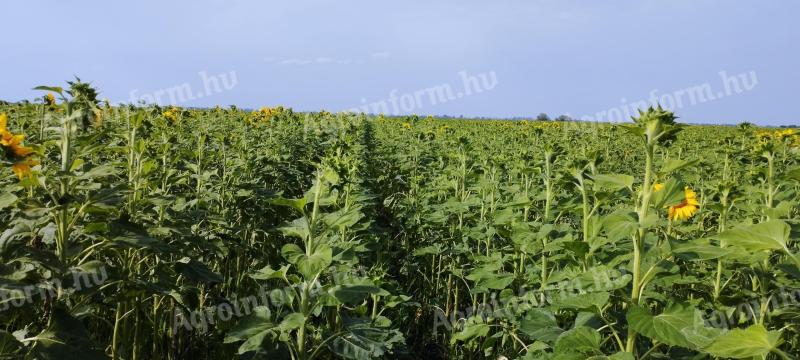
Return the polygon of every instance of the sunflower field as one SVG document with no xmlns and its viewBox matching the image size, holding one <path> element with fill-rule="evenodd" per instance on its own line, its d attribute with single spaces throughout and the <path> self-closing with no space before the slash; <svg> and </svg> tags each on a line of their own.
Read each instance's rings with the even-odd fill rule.
<svg viewBox="0 0 800 360">
<path fill-rule="evenodd" d="M 658 107 L 641 110 L 631 123 L 615 124 L 569 122 L 449 120 L 415 116 L 391 117 L 329 112 L 301 113 L 285 107 L 192 109 L 108 104 L 90 84 L 75 80 L 63 87 L 41 86 L 41 99 L 0 105 L 0 359 L 616 359 L 796 359 L 800 353 L 800 135 L 791 129 L 680 124 L 673 113 Z"/>
</svg>

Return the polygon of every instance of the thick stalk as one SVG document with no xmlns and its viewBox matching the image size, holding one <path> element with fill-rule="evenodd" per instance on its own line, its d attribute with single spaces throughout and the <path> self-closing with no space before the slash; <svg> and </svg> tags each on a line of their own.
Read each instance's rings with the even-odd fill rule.
<svg viewBox="0 0 800 360">
<path fill-rule="evenodd" d="M 774 200 L 775 189 L 774 182 L 774 176 L 775 172 L 774 167 L 774 154 L 770 153 L 767 158 L 768 162 L 768 185 L 767 204 L 767 208 L 773 208 Z"/>
<path fill-rule="evenodd" d="M 647 144 L 646 149 L 646 156 L 645 173 L 641 201 L 637 210 L 640 228 L 635 234 L 633 244 L 633 273 L 631 299 L 630 306 L 638 305 L 640 296 L 640 281 L 641 253 L 646 233 L 645 222 L 648 212 L 650 199 L 652 192 L 652 179 L 654 148 L 652 144 Z M 626 352 L 633 353 L 635 347 L 636 331 L 629 327 L 626 348 Z"/>
<path fill-rule="evenodd" d="M 720 215 L 718 228 L 718 232 L 721 233 L 726 230 L 726 221 L 728 205 L 727 198 L 727 190 L 722 194 L 721 201 L 722 209 Z M 720 257 L 717 262 L 717 266 L 715 279 L 714 290 L 714 299 L 717 300 L 721 292 L 721 275 L 723 268 L 722 257 Z M 726 245 L 724 241 L 720 241 L 720 249 L 725 248 Z"/>
<path fill-rule="evenodd" d="M 542 224 L 548 224 L 550 219 L 550 210 L 553 196 L 552 193 L 551 164 L 551 155 L 546 153 L 545 156 L 545 186 L 546 190 L 544 214 Z M 545 291 L 547 281 L 548 263 L 548 259 L 544 248 L 547 244 L 547 235 L 542 238 L 543 246 L 541 265 L 541 281 L 540 292 L 541 290 L 540 299 L 543 304 L 546 298 Z"/>
</svg>

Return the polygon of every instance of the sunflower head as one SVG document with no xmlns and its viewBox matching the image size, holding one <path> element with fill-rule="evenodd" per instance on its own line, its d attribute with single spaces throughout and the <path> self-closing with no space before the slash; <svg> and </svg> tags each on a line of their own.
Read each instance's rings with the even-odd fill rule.
<svg viewBox="0 0 800 360">
<path fill-rule="evenodd" d="M 23 134 L 13 134 L 7 129 L 8 118 L 6 114 L 0 114 L 0 153 L 8 160 L 12 161 L 12 170 L 21 181 L 27 177 L 32 177 L 32 167 L 38 165 L 39 161 L 30 156 L 35 152 L 32 148 L 24 146 L 22 143 L 25 137 Z"/>
<path fill-rule="evenodd" d="M 632 118 L 636 125 L 634 128 L 636 133 L 644 136 L 648 145 L 664 144 L 675 139 L 676 135 L 681 129 L 675 120 L 677 119 L 673 112 L 664 109 L 659 105 L 657 108 L 651 107 L 645 111 L 639 110 L 639 117 Z"/>
<path fill-rule="evenodd" d="M 19 180 L 23 180 L 27 178 L 33 178 L 34 174 L 32 168 L 32 167 L 40 164 L 39 161 L 30 157 L 28 157 L 23 160 L 17 162 L 12 165 L 12 171 L 15 173 Z"/>
<path fill-rule="evenodd" d="M 691 218 L 698 210 L 699 204 L 696 193 L 692 189 L 687 186 L 684 190 L 684 199 L 680 204 L 669 207 L 668 214 L 669 219 L 682 221 Z"/>
<path fill-rule="evenodd" d="M 45 105 L 50 106 L 54 106 L 55 104 L 55 95 L 54 97 L 53 93 L 47 93 L 44 97 L 44 99 Z"/>
<path fill-rule="evenodd" d="M 178 111 L 174 108 L 170 108 L 168 109 L 162 113 L 163 117 L 173 123 L 177 122 L 178 120 Z"/>
</svg>

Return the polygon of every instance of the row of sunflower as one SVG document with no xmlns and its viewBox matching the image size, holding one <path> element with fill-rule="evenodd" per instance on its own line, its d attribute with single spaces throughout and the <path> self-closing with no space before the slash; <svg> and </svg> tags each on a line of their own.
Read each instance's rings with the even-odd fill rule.
<svg viewBox="0 0 800 360">
<path fill-rule="evenodd" d="M 282 114 L 291 113 L 291 109 L 287 109 L 282 106 L 271 107 L 262 107 L 256 111 L 253 111 L 245 120 L 249 125 L 266 124 Z"/>
<path fill-rule="evenodd" d="M 773 131 L 763 130 L 756 133 L 756 138 L 759 143 L 766 143 L 774 141 L 780 142 L 784 142 L 793 147 L 797 147 L 800 146 L 800 134 L 794 129 L 786 129 L 782 130 L 777 130 Z"/>
</svg>

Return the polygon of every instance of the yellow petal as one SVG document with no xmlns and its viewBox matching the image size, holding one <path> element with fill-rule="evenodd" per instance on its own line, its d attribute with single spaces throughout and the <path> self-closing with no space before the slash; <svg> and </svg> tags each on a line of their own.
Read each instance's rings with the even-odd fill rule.
<svg viewBox="0 0 800 360">
<path fill-rule="evenodd" d="M 662 190 L 664 188 L 664 184 L 662 183 L 655 183 L 653 186 L 653 190 L 654 192 L 658 192 Z"/>
</svg>

